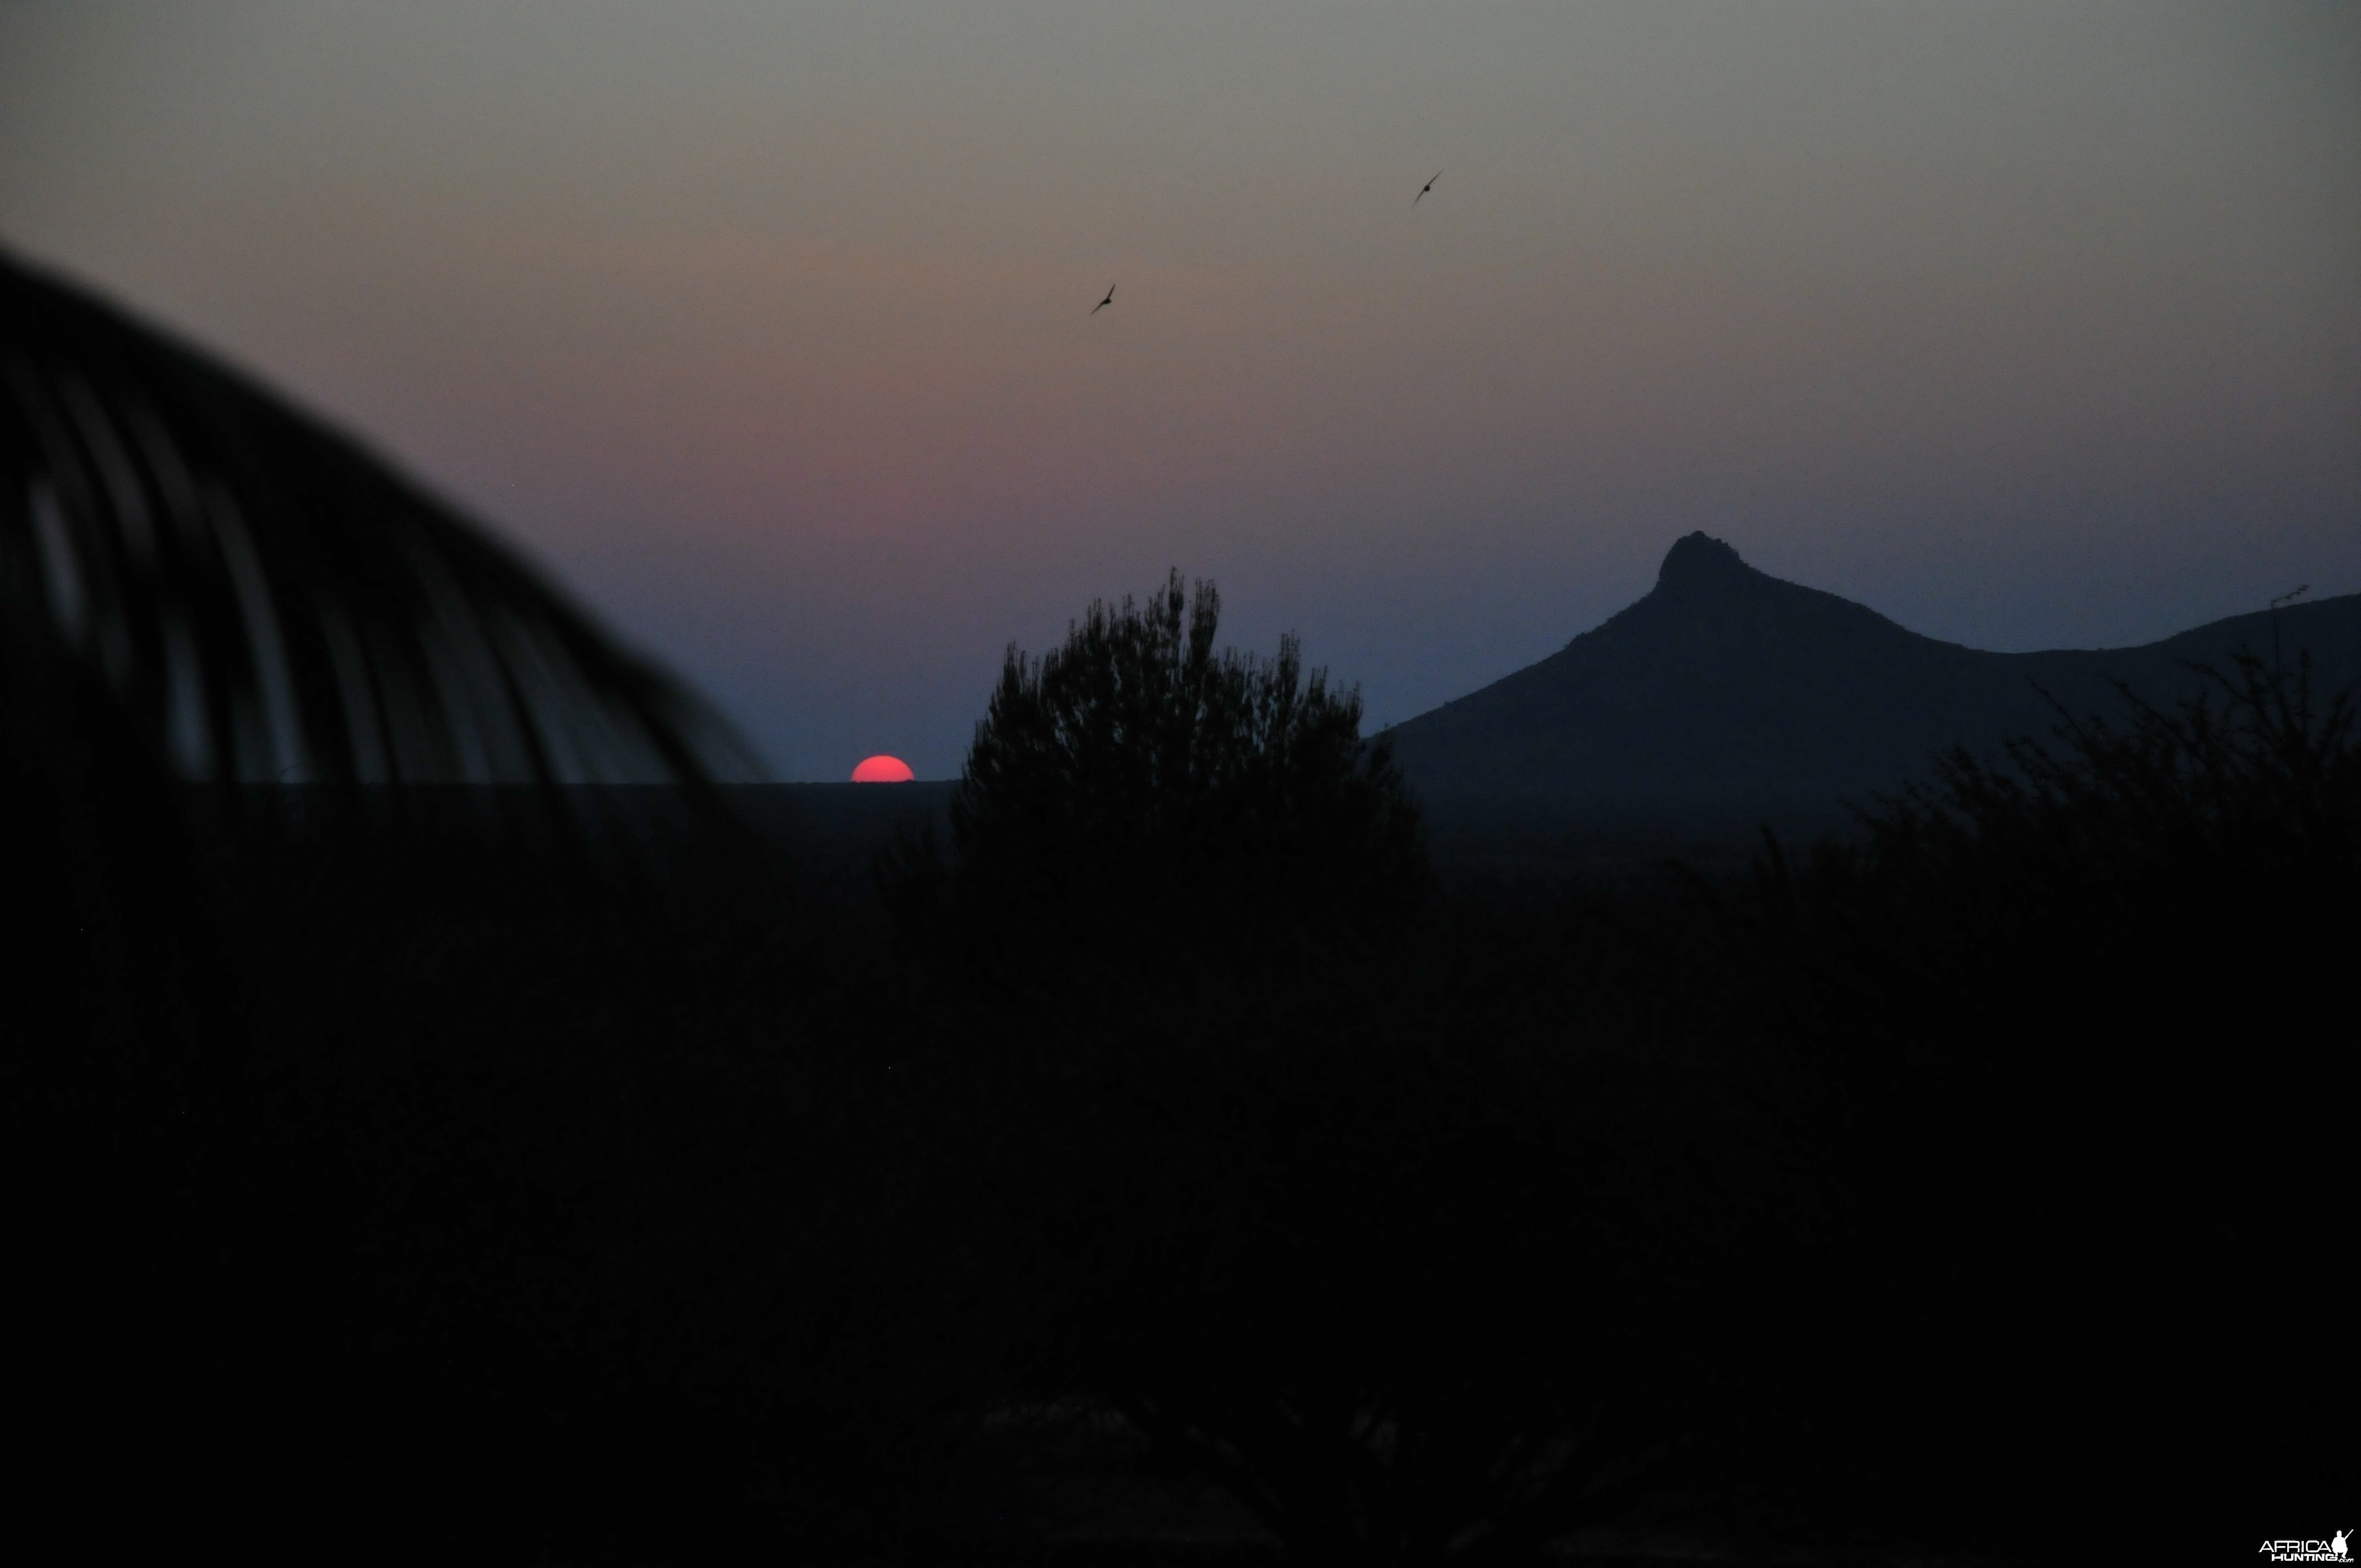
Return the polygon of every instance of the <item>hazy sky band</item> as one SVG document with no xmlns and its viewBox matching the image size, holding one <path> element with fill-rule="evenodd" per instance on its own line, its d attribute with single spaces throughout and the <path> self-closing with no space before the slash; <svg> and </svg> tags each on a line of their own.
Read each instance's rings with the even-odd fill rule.
<svg viewBox="0 0 2361 1568">
<path fill-rule="evenodd" d="M 494 521 L 741 717 L 785 776 L 839 777 L 873 751 L 951 773 L 1006 640 L 1044 645 L 1086 601 L 1182 571 L 1219 577 L 1237 636 L 1267 646 L 1286 627 L 1395 720 L 1531 662 L 1644 590 L 1672 538 L 1702 526 L 1768 570 L 1858 598 L 1927 633 L 2000 649 L 2143 641 L 2309 581 L 2324 593 L 2361 584 L 2361 5 L 1594 6 L 609 5 L 374 7 L 0 5 L 0 240 L 102 284 L 328 411 Z"/>
</svg>

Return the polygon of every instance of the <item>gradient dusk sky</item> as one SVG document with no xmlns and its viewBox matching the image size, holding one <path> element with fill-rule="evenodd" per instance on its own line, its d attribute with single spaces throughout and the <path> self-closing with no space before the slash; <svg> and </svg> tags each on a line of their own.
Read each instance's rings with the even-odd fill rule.
<svg viewBox="0 0 2361 1568">
<path fill-rule="evenodd" d="M 1268 652 L 1284 629 L 1395 722 L 1539 659 L 1646 590 L 1674 538 L 1704 528 L 1771 573 L 1846 595 L 1932 636 L 2002 650 L 2143 642 L 2311 583 L 2316 595 L 2361 589 L 2361 4 L 1627 5 L 687 3 L 108 4 L 0 0 L 0 240 L 249 368 L 351 429 L 515 542 L 617 628 L 718 698 L 786 779 L 841 779 L 871 751 L 952 775 L 1008 641 L 1040 650 L 1089 602 L 1183 573 L 1219 580 L 1233 639 Z"/>
</svg>

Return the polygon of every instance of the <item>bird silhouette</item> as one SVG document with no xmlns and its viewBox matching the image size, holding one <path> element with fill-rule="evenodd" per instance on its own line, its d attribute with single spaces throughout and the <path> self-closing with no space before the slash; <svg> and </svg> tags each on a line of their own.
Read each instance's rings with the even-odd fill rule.
<svg viewBox="0 0 2361 1568">
<path fill-rule="evenodd" d="M 1413 199 L 1414 208 L 1440 177 L 1442 170 L 1438 170 L 1437 174 L 1429 180 Z"/>
<path fill-rule="evenodd" d="M 1115 291 L 1115 285 L 1111 284 L 1106 295 L 1093 309 L 1089 314 L 1094 316 L 1098 311 L 1106 308 L 1113 301 Z"/>
</svg>

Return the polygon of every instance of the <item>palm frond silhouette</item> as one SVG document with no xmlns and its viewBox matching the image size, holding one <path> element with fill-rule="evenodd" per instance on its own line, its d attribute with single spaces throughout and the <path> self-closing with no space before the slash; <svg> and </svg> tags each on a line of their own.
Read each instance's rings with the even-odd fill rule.
<svg viewBox="0 0 2361 1568">
<path fill-rule="evenodd" d="M 74 288 L 0 256 L 0 871 L 24 937 L 0 945 L 8 1027 L 0 1058 L 0 1179 L 18 1273 L 38 1283 L 10 1295 L 5 1326 L 42 1364 L 11 1396 L 49 1443 L 15 1491 L 69 1518 L 96 1517 L 122 1475 L 175 1521 L 251 1513 L 244 1474 L 291 1475 L 309 1453 L 377 1444 L 354 1470 L 399 1468 L 388 1455 L 440 1445 L 423 1432 L 499 1422 L 500 1395 L 424 1419 L 406 1389 L 497 1386 L 506 1359 L 475 1353 L 489 1311 L 412 1333 L 424 1315 L 377 1302 L 469 1299 L 537 1241 L 510 1191 L 435 1176 L 503 1093 L 576 1083 L 588 1038 L 629 1048 L 658 1036 L 715 929 L 756 930 L 774 906 L 758 847 L 711 783 L 758 774 L 752 752 L 694 693 L 619 644 L 507 548 L 355 443 L 221 365 Z M 219 1463 L 188 1414 L 236 1406 L 286 1438 Z M 449 1228 L 486 1239 L 467 1264 L 418 1262 L 408 1239 Z M 392 1193 L 441 1193 L 414 1215 Z"/>
<path fill-rule="evenodd" d="M 353 441 L 246 379 L 76 290 L 0 256 L 0 605 L 17 628 L 47 627 L 52 664 L 94 679 L 166 775 L 191 782 L 385 784 L 687 783 L 761 773 L 752 753 L 715 711 L 667 674 L 622 649 L 518 557 Z"/>
</svg>

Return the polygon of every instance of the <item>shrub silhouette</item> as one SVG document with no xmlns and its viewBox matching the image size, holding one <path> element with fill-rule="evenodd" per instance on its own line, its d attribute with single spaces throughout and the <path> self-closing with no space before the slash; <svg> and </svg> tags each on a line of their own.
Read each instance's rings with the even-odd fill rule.
<svg viewBox="0 0 2361 1568">
<path fill-rule="evenodd" d="M 1094 604 L 1060 647 L 1033 662 L 1011 647 L 950 806 L 953 894 L 966 932 L 1057 954 L 1064 985 L 1077 970 L 1121 972 L 1126 983 L 1186 987 L 1208 966 L 1223 972 L 1287 964 L 1303 945 L 1385 941 L 1418 908 L 1429 883 L 1416 814 L 1383 743 L 1362 740 L 1358 693 L 1332 690 L 1323 671 L 1305 675 L 1292 636 L 1268 663 L 1215 649 L 1220 598 L 1212 584 L 1199 583 L 1192 602 L 1176 573 L 1144 606 Z"/>
<path fill-rule="evenodd" d="M 2055 745 L 2021 741 L 1999 760 L 1951 754 L 1929 784 L 1872 807 L 1855 845 L 1825 845 L 1797 868 L 1773 852 L 1760 861 L 1733 951 L 1733 1014 L 1784 1044 L 1788 1105 L 1807 1122 L 1839 1214 L 1796 1331 L 1797 1405 L 1820 1409 L 1830 1429 L 1887 1434 L 1856 1485 L 1906 1514 L 1977 1519 L 1996 1534 L 2027 1530 L 2080 1497 L 2172 1492 L 2184 1514 L 2201 1499 L 2224 1512 L 2349 1495 L 2361 1458 L 2320 1391 L 2350 1381 L 2355 1357 L 2328 1302 L 2351 1290 L 2355 1266 L 2321 1244 L 2341 1223 L 2334 1141 L 2289 1134 L 2307 1106 L 2348 1104 L 2361 1080 L 2349 1048 L 2305 992 L 2347 966 L 2361 937 L 2361 743 L 2350 693 L 2316 702 L 2306 667 L 2277 671 L 2249 659 L 2175 712 L 2136 705 L 2129 723 L 2066 722 Z M 2302 1287 L 2266 1287 L 2301 1257 Z"/>
<path fill-rule="evenodd" d="M 1520 994 L 1436 911 L 1415 813 L 1381 745 L 1359 738 L 1357 700 L 1303 676 L 1291 638 L 1268 663 L 1217 652 L 1218 598 L 1208 584 L 1189 597 L 1176 573 L 1146 605 L 1097 606 L 1038 663 L 1011 649 L 952 806 L 950 862 L 908 844 L 887 875 L 933 987 L 937 1047 L 914 1067 L 933 1093 L 939 1201 L 972 1215 L 961 1228 L 992 1239 L 980 1287 L 1033 1325 L 1018 1363 L 1042 1396 L 1090 1395 L 1120 1410 L 1170 1459 L 1226 1486 L 1304 1561 L 1409 1562 L 1529 1555 L 1578 1519 L 1613 1516 L 1678 1427 L 1671 1250 L 1615 1193 L 1634 1184 L 1597 1134 L 1596 1071 L 1536 1039 Z"/>
</svg>

